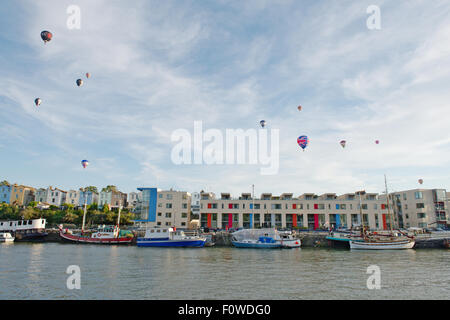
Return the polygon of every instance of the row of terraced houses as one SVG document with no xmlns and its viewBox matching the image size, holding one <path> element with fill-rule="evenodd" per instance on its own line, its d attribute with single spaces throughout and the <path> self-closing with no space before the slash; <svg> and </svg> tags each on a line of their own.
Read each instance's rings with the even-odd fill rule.
<svg viewBox="0 0 450 320">
<path fill-rule="evenodd" d="M 33 201 L 37 202 L 39 206 L 44 207 L 52 205 L 58 207 L 64 204 L 70 204 L 76 207 L 80 207 L 85 204 L 90 205 L 95 203 L 100 206 L 107 205 L 111 208 L 118 208 L 119 206 L 132 208 L 135 207 L 139 199 L 140 193 L 134 192 L 127 194 L 116 190 L 96 192 L 90 191 L 84 191 L 83 189 L 66 191 L 59 188 L 55 188 L 51 186 L 47 188 L 34 188 L 29 186 L 14 184 L 0 184 L 0 203 L 14 204 L 20 206 L 26 206 Z"/>
<path fill-rule="evenodd" d="M 253 198 L 251 193 L 243 193 L 237 198 L 228 193 L 221 193 L 219 198 L 212 192 L 189 193 L 185 191 L 163 190 L 156 188 L 138 188 L 137 192 L 125 193 L 114 191 L 96 193 L 91 191 L 75 190 L 66 191 L 52 187 L 36 189 L 28 186 L 15 185 L 0 185 L 0 202 L 22 205 L 35 201 L 42 205 L 51 205 L 60 206 L 67 203 L 77 206 L 96 203 L 101 206 L 106 204 L 112 208 L 121 206 L 131 208 L 137 215 L 136 224 L 142 226 L 174 226 L 180 228 L 192 228 L 199 227 L 215 229 L 274 227 L 282 228 L 327 229 L 341 226 L 349 228 L 363 224 L 373 229 L 389 229 L 391 225 L 402 228 L 417 227 L 421 228 L 446 227 L 450 225 L 449 203 L 450 193 L 443 189 L 415 189 L 389 193 L 389 211 L 386 194 L 356 192 L 339 195 L 332 193 L 317 195 L 313 193 L 306 193 L 296 196 L 292 193 L 284 193 L 280 195 L 265 193 Z M 197 222 L 192 220 L 192 211 L 199 217 Z"/>
</svg>

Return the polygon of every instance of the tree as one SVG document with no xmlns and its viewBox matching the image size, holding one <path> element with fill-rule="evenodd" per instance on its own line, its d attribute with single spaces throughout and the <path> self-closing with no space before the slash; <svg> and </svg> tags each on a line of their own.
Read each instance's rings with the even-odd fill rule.
<svg viewBox="0 0 450 320">
<path fill-rule="evenodd" d="M 6 180 L 4 180 L 0 182 L 0 186 L 1 185 L 9 186 L 11 184 Z"/>
<path fill-rule="evenodd" d="M 101 192 L 117 192 L 117 187 L 113 185 L 109 185 L 101 190 L 103 191 Z"/>
<path fill-rule="evenodd" d="M 80 190 L 84 192 L 88 192 L 90 191 L 96 193 L 98 193 L 97 187 L 93 186 L 88 186 L 84 188 L 80 188 Z"/>
</svg>

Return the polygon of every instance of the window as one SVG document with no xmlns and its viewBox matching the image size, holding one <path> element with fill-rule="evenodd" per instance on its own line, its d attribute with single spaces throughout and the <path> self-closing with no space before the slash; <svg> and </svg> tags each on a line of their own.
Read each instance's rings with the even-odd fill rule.
<svg viewBox="0 0 450 320">
<path fill-rule="evenodd" d="M 272 204 L 271 207 L 271 209 L 281 209 L 281 204 Z"/>
<path fill-rule="evenodd" d="M 172 213 L 168 212 L 165 214 L 166 218 L 171 218 L 171 214 Z"/>
<path fill-rule="evenodd" d="M 171 200 L 173 199 L 173 196 L 171 194 L 167 194 L 166 197 L 166 199 Z"/>
<path fill-rule="evenodd" d="M 416 193 L 415 191 L 415 199 L 423 199 L 423 193 L 421 191 L 417 191 Z"/>
<path fill-rule="evenodd" d="M 187 218 L 187 213 L 183 212 L 181 216 L 183 218 Z"/>
<path fill-rule="evenodd" d="M 183 203 L 182 206 L 183 209 L 187 209 L 187 203 Z"/>
<path fill-rule="evenodd" d="M 416 208 L 420 209 L 418 208 L 424 208 L 424 206 L 425 208 L 424 203 L 416 203 Z"/>
<path fill-rule="evenodd" d="M 406 193 L 403 193 L 403 200 L 407 200 Z"/>
<path fill-rule="evenodd" d="M 422 219 L 426 218 L 426 214 L 424 213 L 417 213 L 417 217 L 418 219 Z"/>
<path fill-rule="evenodd" d="M 172 203 L 166 203 L 166 208 L 172 208 Z"/>
<path fill-rule="evenodd" d="M 163 195 L 161 194 L 158 195 L 159 198 L 163 198 Z"/>
<path fill-rule="evenodd" d="M 160 212 L 158 212 L 158 216 L 162 216 L 162 213 Z"/>
<path fill-rule="evenodd" d="M 183 226 L 186 226 L 186 223 L 185 222 L 181 222 L 182 227 Z"/>
</svg>

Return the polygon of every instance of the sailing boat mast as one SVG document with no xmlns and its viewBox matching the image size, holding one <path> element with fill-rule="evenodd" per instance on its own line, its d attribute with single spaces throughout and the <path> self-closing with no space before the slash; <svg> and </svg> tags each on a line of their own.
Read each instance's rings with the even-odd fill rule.
<svg viewBox="0 0 450 320">
<path fill-rule="evenodd" d="M 84 212 L 83 216 L 82 225 L 81 233 L 83 234 L 84 232 L 85 222 L 87 207 L 87 198 L 86 189 L 83 191 L 85 199 L 84 208 Z"/>
<path fill-rule="evenodd" d="M 361 227 L 361 235 L 364 236 L 364 221 L 362 213 L 362 206 L 361 193 L 364 191 L 360 191 L 358 192 L 359 196 L 359 207 L 360 211 Z"/>
<path fill-rule="evenodd" d="M 253 229 L 254 228 L 254 218 L 255 220 L 254 213 L 254 205 L 255 207 L 254 202 L 254 184 L 252 184 L 252 217 L 251 221 L 253 225 L 253 226 L 251 225 L 250 224 L 250 229 Z"/>
<path fill-rule="evenodd" d="M 387 202 L 387 206 L 389 219 L 391 235 L 393 233 L 392 222 L 390 210 L 390 206 L 389 195 L 387 185 L 386 175 L 384 175 L 385 181 L 385 187 Z"/>
</svg>

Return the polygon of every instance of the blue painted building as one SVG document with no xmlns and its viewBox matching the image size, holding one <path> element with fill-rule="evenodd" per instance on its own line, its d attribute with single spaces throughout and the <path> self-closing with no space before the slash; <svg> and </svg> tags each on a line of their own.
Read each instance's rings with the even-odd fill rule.
<svg viewBox="0 0 450 320">
<path fill-rule="evenodd" d="M 0 203 L 5 203 L 9 204 L 10 202 L 11 191 L 12 187 L 9 185 L 0 185 Z"/>
</svg>

